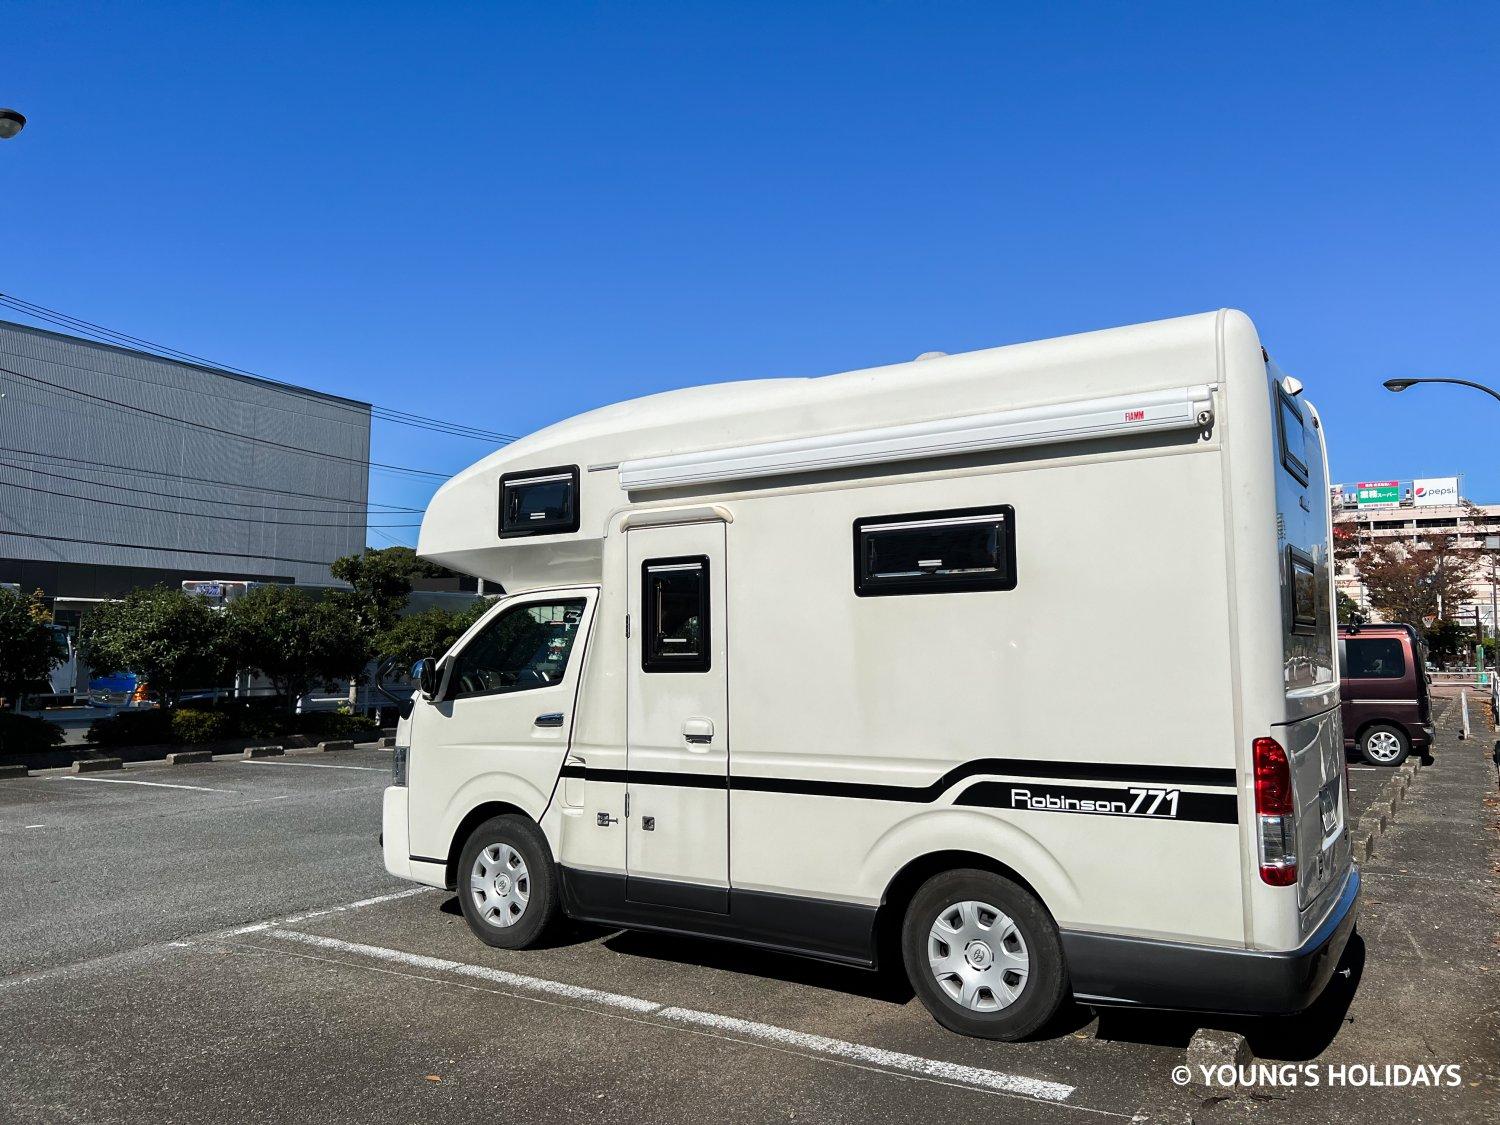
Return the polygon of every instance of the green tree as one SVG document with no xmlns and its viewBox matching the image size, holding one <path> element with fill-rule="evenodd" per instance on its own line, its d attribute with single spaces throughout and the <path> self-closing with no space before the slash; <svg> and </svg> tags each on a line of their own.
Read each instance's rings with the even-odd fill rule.
<svg viewBox="0 0 1500 1125">
<path fill-rule="evenodd" d="M 436 608 L 398 618 L 391 626 L 380 633 L 375 642 L 376 655 L 382 662 L 404 671 L 423 657 L 440 657 L 492 604 L 489 600 L 477 597 L 473 605 L 458 611 Z"/>
<path fill-rule="evenodd" d="M 334 592 L 318 597 L 290 585 L 268 585 L 254 589 L 225 606 L 224 620 L 229 646 L 239 666 L 256 671 L 269 680 L 286 699 L 289 711 L 295 708 L 296 700 L 315 686 L 358 677 L 371 657 L 370 639 L 362 619 L 362 607 L 355 595 Z"/>
<path fill-rule="evenodd" d="M 181 589 L 163 585 L 133 590 L 118 601 L 101 603 L 88 612 L 79 626 L 79 657 L 93 672 L 102 676 L 129 671 L 142 679 L 150 695 L 165 706 L 175 705 L 183 689 L 222 685 L 232 674 L 220 615 L 202 598 L 184 593 Z"/>
<path fill-rule="evenodd" d="M 1370 545 L 1355 559 L 1355 570 L 1367 590 L 1370 603 L 1389 621 L 1408 623 L 1420 629 L 1424 627 L 1424 617 L 1441 618 L 1451 614 L 1472 597 L 1475 573 L 1482 551 L 1465 545 L 1460 536 L 1449 533 L 1435 533 L 1418 536 L 1415 542 L 1384 540 Z M 1472 529 L 1460 533 L 1472 535 Z"/>
<path fill-rule="evenodd" d="M 1446 618 L 1435 622 L 1431 628 L 1423 630 L 1424 642 L 1433 661 L 1440 666 L 1455 659 L 1472 658 L 1472 631 L 1462 622 L 1450 618 Z"/>
<path fill-rule="evenodd" d="M 331 563 L 331 574 L 350 584 L 359 609 L 361 623 L 371 638 L 394 625 L 411 591 L 413 578 L 441 577 L 450 573 L 443 568 L 419 558 L 410 547 L 395 546 L 382 549 L 368 549 L 362 554 L 344 556 Z"/>
<path fill-rule="evenodd" d="M 45 681 L 53 667 L 66 659 L 65 650 L 50 628 L 34 614 L 35 598 L 28 598 L 9 590 L 0 589 L 0 700 L 7 706 L 13 706 L 19 695 L 38 681 Z"/>
<path fill-rule="evenodd" d="M 1360 606 L 1358 602 L 1344 591 L 1339 589 L 1336 593 L 1337 620 L 1339 624 L 1364 624 L 1368 619 L 1368 615 Z"/>
</svg>

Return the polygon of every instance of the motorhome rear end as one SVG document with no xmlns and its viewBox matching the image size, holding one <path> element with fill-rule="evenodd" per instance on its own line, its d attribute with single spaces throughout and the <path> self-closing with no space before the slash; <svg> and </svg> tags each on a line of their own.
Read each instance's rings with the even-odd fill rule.
<svg viewBox="0 0 1500 1125">
<path fill-rule="evenodd" d="M 393 874 L 456 889 L 477 935 L 498 945 L 527 945 L 556 912 L 625 926 L 706 934 L 864 966 L 900 958 L 932 1014 L 955 1030 L 1004 1038 L 1030 1033 L 1069 991 L 1085 1001 L 1252 1012 L 1295 1012 L 1321 991 L 1353 927 L 1359 875 L 1350 862 L 1329 573 L 1330 522 L 1322 425 L 1298 384 L 1269 364 L 1249 318 L 1227 311 L 820 378 L 721 384 L 643 398 L 569 419 L 501 450 L 445 484 L 425 515 L 420 554 L 503 586 L 507 596 L 428 672 L 398 735 L 398 781 L 385 796 L 384 861 Z"/>
</svg>

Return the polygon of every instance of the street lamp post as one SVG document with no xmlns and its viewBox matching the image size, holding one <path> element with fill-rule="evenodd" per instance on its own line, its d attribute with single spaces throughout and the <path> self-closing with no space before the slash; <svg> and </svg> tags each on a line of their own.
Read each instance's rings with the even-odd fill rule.
<svg viewBox="0 0 1500 1125">
<path fill-rule="evenodd" d="M 1482 391 L 1500 401 L 1500 392 L 1483 384 L 1463 379 L 1434 377 L 1424 378 L 1395 378 L 1387 380 L 1383 384 L 1387 390 L 1394 392 L 1400 392 L 1415 384 L 1434 383 L 1445 383 L 1465 386 Z"/>
<path fill-rule="evenodd" d="M 1484 543 L 1488 554 L 1491 568 L 1490 582 L 1491 606 L 1492 611 L 1490 622 L 1491 636 L 1500 637 L 1500 617 L 1497 617 L 1497 555 L 1500 555 L 1500 535 L 1486 535 Z"/>
</svg>

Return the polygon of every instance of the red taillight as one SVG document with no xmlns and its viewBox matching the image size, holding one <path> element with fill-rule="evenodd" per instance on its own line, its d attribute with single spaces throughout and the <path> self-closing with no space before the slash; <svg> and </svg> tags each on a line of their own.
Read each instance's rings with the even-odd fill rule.
<svg viewBox="0 0 1500 1125">
<path fill-rule="evenodd" d="M 1290 768 L 1285 750 L 1273 738 L 1256 738 L 1253 744 L 1253 759 L 1256 811 L 1258 815 L 1289 815 L 1294 812 Z"/>
<path fill-rule="evenodd" d="M 1295 885 L 1297 881 L 1297 864 L 1295 852 L 1295 805 L 1289 759 L 1283 747 L 1274 738 L 1256 738 L 1253 743 L 1253 764 L 1255 807 L 1259 840 L 1260 876 L 1267 885 L 1282 887 Z"/>
</svg>

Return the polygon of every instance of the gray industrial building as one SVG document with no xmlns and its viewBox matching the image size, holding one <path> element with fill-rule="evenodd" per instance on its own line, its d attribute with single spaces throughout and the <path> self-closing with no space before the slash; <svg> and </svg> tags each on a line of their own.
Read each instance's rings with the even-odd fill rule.
<svg viewBox="0 0 1500 1125">
<path fill-rule="evenodd" d="M 327 585 L 331 561 L 365 548 L 371 405 L 0 320 L 0 582 L 53 598 L 61 622 L 94 601 L 116 597 L 134 587 L 208 577 Z"/>
</svg>

